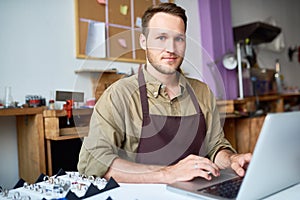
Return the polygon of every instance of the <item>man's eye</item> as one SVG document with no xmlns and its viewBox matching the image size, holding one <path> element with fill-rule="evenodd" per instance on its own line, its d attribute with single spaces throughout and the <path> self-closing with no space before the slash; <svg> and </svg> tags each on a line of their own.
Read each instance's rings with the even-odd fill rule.
<svg viewBox="0 0 300 200">
<path fill-rule="evenodd" d="M 165 40 L 167 38 L 164 36 L 159 36 L 158 39 L 161 40 Z"/>
<path fill-rule="evenodd" d="M 183 42 L 184 40 L 185 39 L 181 37 L 177 37 L 175 40 L 179 42 Z"/>
</svg>

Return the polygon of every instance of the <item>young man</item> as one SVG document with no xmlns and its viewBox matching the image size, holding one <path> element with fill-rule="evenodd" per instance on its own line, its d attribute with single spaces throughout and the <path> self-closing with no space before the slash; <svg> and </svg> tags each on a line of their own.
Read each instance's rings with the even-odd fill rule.
<svg viewBox="0 0 300 200">
<path fill-rule="evenodd" d="M 165 3 L 149 8 L 144 14 L 142 20 L 143 29 L 140 38 L 141 47 L 146 51 L 146 64 L 136 75 L 120 80 L 107 89 L 96 104 L 91 120 L 89 136 L 84 139 L 79 158 L 78 169 L 81 174 L 100 176 L 106 178 L 113 177 L 120 182 L 149 183 L 171 183 L 177 181 L 187 181 L 197 177 L 202 177 L 209 180 L 214 176 L 219 176 L 219 170 L 230 167 L 240 176 L 244 176 L 246 166 L 251 161 L 251 154 L 236 154 L 234 149 L 224 137 L 214 97 L 208 86 L 197 80 L 186 78 L 180 72 L 180 67 L 184 57 L 186 46 L 186 34 L 187 20 L 184 9 L 172 3 Z"/>
</svg>

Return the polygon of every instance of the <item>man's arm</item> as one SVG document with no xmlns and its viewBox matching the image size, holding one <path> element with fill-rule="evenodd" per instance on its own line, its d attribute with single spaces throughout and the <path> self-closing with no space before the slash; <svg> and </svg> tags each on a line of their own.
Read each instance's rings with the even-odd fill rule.
<svg viewBox="0 0 300 200">
<path fill-rule="evenodd" d="M 239 176 L 244 176 L 247 167 L 251 159 L 251 153 L 243 154 L 237 154 L 229 142 L 225 137 L 222 125 L 220 119 L 220 117 L 215 97 L 208 87 L 208 94 L 205 96 L 209 96 L 210 101 L 206 103 L 210 109 L 208 114 L 211 114 L 211 119 L 208 124 L 208 132 L 212 134 L 208 137 L 213 139 L 207 142 L 211 144 L 209 151 L 210 151 L 209 156 L 220 169 L 223 169 L 231 167 Z M 204 95 L 201 97 L 205 99 Z M 203 93 L 197 93 L 201 95 Z"/>
<path fill-rule="evenodd" d="M 212 178 L 208 172 L 210 172 L 215 176 L 219 176 L 219 171 L 217 166 L 213 162 L 206 158 L 194 155 L 189 155 L 174 165 L 170 166 L 145 165 L 131 162 L 118 158 L 115 159 L 104 176 L 107 179 L 113 176 L 118 182 L 143 183 L 172 183 L 178 181 L 187 181 L 191 180 L 196 177 L 202 177 L 208 180 Z"/>
</svg>

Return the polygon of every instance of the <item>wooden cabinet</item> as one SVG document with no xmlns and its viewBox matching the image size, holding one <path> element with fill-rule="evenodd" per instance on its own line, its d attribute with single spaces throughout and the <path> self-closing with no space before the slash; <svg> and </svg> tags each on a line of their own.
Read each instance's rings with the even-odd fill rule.
<svg viewBox="0 0 300 200">
<path fill-rule="evenodd" d="M 44 110 L 43 113 L 44 120 L 47 162 L 47 174 L 50 175 L 57 173 L 60 168 L 70 171 L 77 171 L 77 167 L 78 157 L 82 142 L 82 138 L 88 135 L 90 118 L 92 113 L 92 109 L 73 109 L 72 112 L 72 116 L 69 120 L 67 117 L 67 111 L 63 110 Z"/>
<path fill-rule="evenodd" d="M 262 126 L 264 121 L 265 115 L 261 115 L 263 116 L 254 117 L 238 118 L 229 118 L 225 119 L 224 130 L 226 138 L 230 141 L 233 147 L 240 153 L 242 153 L 253 152 L 257 140 Z"/>
<path fill-rule="evenodd" d="M 219 110 L 223 119 L 224 123 L 224 130 L 226 138 L 230 141 L 234 148 L 240 153 L 253 152 L 257 140 L 265 118 L 266 113 L 274 112 L 286 112 L 296 110 L 300 110 L 300 93 L 291 93 L 293 94 L 271 95 L 255 97 L 250 97 L 240 100 L 218 101 Z"/>
</svg>

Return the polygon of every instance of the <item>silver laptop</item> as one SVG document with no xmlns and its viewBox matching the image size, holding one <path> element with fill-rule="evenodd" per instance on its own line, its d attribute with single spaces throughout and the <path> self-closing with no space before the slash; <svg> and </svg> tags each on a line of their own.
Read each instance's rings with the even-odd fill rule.
<svg viewBox="0 0 300 200">
<path fill-rule="evenodd" d="M 221 176 L 208 181 L 202 178 L 196 178 L 191 181 L 185 182 L 175 182 L 177 183 L 167 185 L 167 189 L 173 191 L 178 192 L 182 194 L 195 196 L 204 199 L 236 199 L 249 200 L 265 198 L 294 185 L 300 183 L 300 114 L 299 110 L 294 112 L 276 113 L 269 113 L 265 119 L 257 142 L 254 150 L 252 159 L 248 167 L 245 177 L 241 180 L 229 169 L 221 171 Z M 242 182 L 235 196 L 219 194 L 218 185 L 232 184 L 232 179 Z"/>
</svg>

